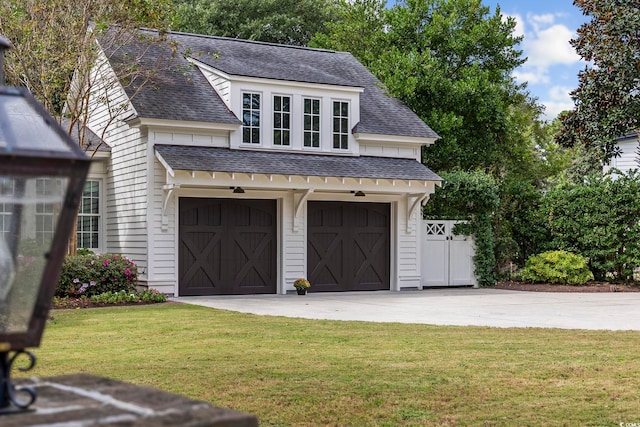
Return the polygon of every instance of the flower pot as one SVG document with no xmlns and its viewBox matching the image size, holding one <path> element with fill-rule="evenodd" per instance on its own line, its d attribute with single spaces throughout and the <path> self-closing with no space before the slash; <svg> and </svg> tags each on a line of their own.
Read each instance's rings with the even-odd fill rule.
<svg viewBox="0 0 640 427">
<path fill-rule="evenodd" d="M 303 288 L 304 289 L 297 288 L 296 290 L 298 295 L 306 295 L 307 291 L 307 290 Z"/>
</svg>

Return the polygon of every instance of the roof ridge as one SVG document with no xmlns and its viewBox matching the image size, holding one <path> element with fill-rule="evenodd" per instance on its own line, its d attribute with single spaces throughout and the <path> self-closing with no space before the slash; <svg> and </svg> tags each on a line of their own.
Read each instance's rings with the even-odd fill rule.
<svg viewBox="0 0 640 427">
<path fill-rule="evenodd" d="M 173 35 L 186 36 L 196 38 L 223 40 L 234 42 L 270 46 L 293 49 L 330 53 L 341 54 L 351 54 L 348 52 L 338 51 L 329 49 L 317 48 L 306 46 L 290 45 L 278 43 L 244 39 L 231 37 L 211 35 L 174 31 L 162 31 L 151 28 L 142 27 L 140 30 L 144 31 L 160 33 L 168 35 Z"/>
</svg>

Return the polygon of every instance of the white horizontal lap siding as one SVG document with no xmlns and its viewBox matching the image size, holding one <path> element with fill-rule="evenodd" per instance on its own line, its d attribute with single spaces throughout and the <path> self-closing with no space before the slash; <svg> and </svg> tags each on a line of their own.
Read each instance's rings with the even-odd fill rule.
<svg viewBox="0 0 640 427">
<path fill-rule="evenodd" d="M 112 70 L 99 65 L 92 70 L 93 83 L 91 105 L 89 110 L 88 125 L 97 135 L 103 138 L 111 148 L 111 152 L 105 186 L 105 202 L 104 217 L 105 228 L 104 243 L 106 252 L 119 253 L 129 257 L 138 265 L 140 273 L 144 273 L 147 267 L 146 248 L 146 198 L 143 191 L 146 184 L 146 144 L 139 130 L 130 127 L 123 121 L 134 112 L 124 90 L 116 80 Z"/>
<path fill-rule="evenodd" d="M 173 193 L 167 204 L 165 225 L 163 226 L 162 210 L 164 202 L 165 194 L 162 188 L 166 181 L 166 171 L 159 161 L 153 156 L 150 160 L 153 170 L 153 187 L 149 190 L 152 194 L 152 202 L 149 208 L 149 229 L 150 233 L 149 250 L 149 259 L 148 286 L 160 291 L 177 295 L 178 291 L 177 250 L 176 244 L 178 237 L 176 207 L 179 194 Z"/>
<path fill-rule="evenodd" d="M 616 168 L 620 170 L 625 173 L 633 169 L 639 169 L 640 167 L 638 160 L 640 156 L 637 151 L 638 151 L 638 139 L 629 140 L 618 143 L 621 153 L 620 157 L 612 159 L 611 166 Z"/>
<path fill-rule="evenodd" d="M 127 136 L 118 144 L 112 147 L 112 164 L 108 180 L 107 209 L 107 247 L 112 251 L 122 253 L 133 259 L 141 271 L 146 272 L 147 264 L 147 192 L 146 143 L 137 129 L 131 129 L 127 132 Z"/>
<path fill-rule="evenodd" d="M 202 72 L 205 77 L 211 85 L 228 107 L 230 106 L 230 100 L 231 84 L 229 80 L 211 69 L 206 68 L 208 67 L 199 66 L 199 68 Z"/>
<path fill-rule="evenodd" d="M 121 121 L 133 113 L 133 108 L 126 94 L 103 54 L 99 54 L 97 65 L 93 68 L 90 75 L 92 86 L 88 112 L 88 127 L 101 137 L 112 147 L 126 141 L 123 134 L 128 127 Z"/>
<path fill-rule="evenodd" d="M 299 219 L 297 231 L 294 231 L 294 216 L 293 194 L 288 194 L 284 197 L 281 209 L 283 219 L 282 224 L 281 261 L 283 282 L 280 291 L 285 294 L 287 290 L 294 290 L 292 283 L 298 278 L 307 276 L 306 255 L 307 251 L 306 244 L 306 203 L 304 203 L 299 213 Z"/>
<path fill-rule="evenodd" d="M 416 288 L 420 286 L 419 245 L 419 228 L 417 222 L 417 216 L 414 212 L 414 217 L 410 219 L 409 227 L 407 227 L 407 205 L 406 201 L 402 200 L 397 204 L 397 244 L 398 251 L 397 256 L 398 288 Z"/>
</svg>

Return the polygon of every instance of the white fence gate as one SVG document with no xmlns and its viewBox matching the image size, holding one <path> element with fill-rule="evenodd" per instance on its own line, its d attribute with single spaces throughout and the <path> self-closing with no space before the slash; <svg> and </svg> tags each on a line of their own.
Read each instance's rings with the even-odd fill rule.
<svg viewBox="0 0 640 427">
<path fill-rule="evenodd" d="M 421 251 L 422 255 L 421 270 L 421 283 L 423 287 L 450 286 L 468 286 L 477 284 L 474 272 L 473 258 L 475 251 L 472 237 L 453 234 L 453 228 L 459 221 L 443 220 L 424 220 L 422 226 Z"/>
</svg>

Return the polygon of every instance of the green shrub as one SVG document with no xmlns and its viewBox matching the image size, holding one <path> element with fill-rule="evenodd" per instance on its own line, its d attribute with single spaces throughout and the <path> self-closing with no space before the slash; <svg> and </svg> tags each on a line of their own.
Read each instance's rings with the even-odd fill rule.
<svg viewBox="0 0 640 427">
<path fill-rule="evenodd" d="M 139 292 L 128 292 L 124 291 L 114 292 L 108 292 L 92 296 L 91 301 L 98 304 L 148 303 L 155 303 L 166 302 L 166 297 L 167 296 L 155 290 L 150 289 Z"/>
<path fill-rule="evenodd" d="M 560 249 L 579 254 L 589 259 L 589 267 L 597 280 L 633 281 L 634 271 L 640 264 L 640 177 L 636 172 L 614 176 L 593 176 L 581 183 L 557 187 L 545 195 L 538 216 L 548 233 L 544 249 L 551 250 Z"/>
<path fill-rule="evenodd" d="M 125 291 L 113 292 L 107 292 L 102 294 L 89 297 L 81 295 L 78 297 L 70 297 L 66 296 L 62 297 L 54 296 L 52 303 L 52 308 L 62 308 L 64 309 L 90 307 L 97 305 L 126 304 L 139 304 L 162 303 L 167 301 L 167 296 L 154 289 L 149 289 L 139 292 L 129 292 Z"/>
<path fill-rule="evenodd" d="M 545 252 L 528 258 L 525 266 L 520 273 L 520 278 L 527 281 L 577 285 L 581 285 L 594 278 L 588 267 L 588 260 L 581 256 L 568 252 L 559 250 Z"/>
<path fill-rule="evenodd" d="M 105 254 L 101 255 L 90 254 L 86 255 L 75 255 L 66 257 L 63 264 L 58 285 L 56 291 L 56 296 L 62 297 L 67 296 L 85 296 L 89 297 L 107 292 L 135 292 L 135 286 L 137 282 L 137 267 L 133 261 L 119 254 Z"/>
</svg>

